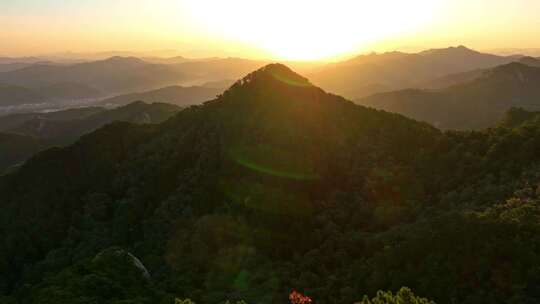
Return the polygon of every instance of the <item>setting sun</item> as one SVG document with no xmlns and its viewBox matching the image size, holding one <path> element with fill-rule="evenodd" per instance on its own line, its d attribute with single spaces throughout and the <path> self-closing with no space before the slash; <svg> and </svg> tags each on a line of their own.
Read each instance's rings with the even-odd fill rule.
<svg viewBox="0 0 540 304">
<path fill-rule="evenodd" d="M 392 35 L 403 34 L 425 24 L 439 13 L 442 1 L 434 0 L 390 1 L 357 1 L 341 0 L 330 2 L 302 0 L 298 1 L 281 0 L 266 2 L 234 0 L 230 1 L 221 1 L 201 0 L 185 2 L 184 7 L 189 13 L 194 22 L 212 34 L 257 47 L 280 59 L 305 60 L 321 59 L 358 50 L 370 43 L 387 38 Z"/>
<path fill-rule="evenodd" d="M 29 0 L 25 1 L 5 0 L 0 5 L 0 39 L 5 42 L 0 49 L 0 55 L 44 55 L 68 51 L 80 53 L 127 50 L 148 52 L 158 50 L 176 50 L 178 54 L 191 58 L 212 57 L 240 57 L 253 59 L 300 60 L 339 59 L 359 52 L 404 50 L 417 51 L 427 48 L 463 44 L 479 50 L 490 50 L 512 46 L 523 47 L 525 43 L 534 47 L 540 46 L 537 12 L 540 8 L 540 2 L 531 0 L 474 0 L 381 0 L 377 1 L 351 0 L 318 1 L 298 0 L 253 1 L 241 0 L 220 1 L 208 0 L 158 0 L 148 1 L 116 0 L 112 2 L 104 0 L 73 1 L 49 0 Z"/>
</svg>

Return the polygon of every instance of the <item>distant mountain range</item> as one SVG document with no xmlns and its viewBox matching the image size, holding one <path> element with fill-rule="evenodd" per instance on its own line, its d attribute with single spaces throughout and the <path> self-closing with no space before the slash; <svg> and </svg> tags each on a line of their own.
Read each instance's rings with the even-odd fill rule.
<svg viewBox="0 0 540 304">
<path fill-rule="evenodd" d="M 221 58 L 191 59 L 179 56 L 171 57 L 123 57 L 117 56 L 102 60 L 71 64 L 40 63 L 41 58 L 4 58 L 0 63 L 9 64 L 5 66 L 0 65 L 0 83 L 22 86 L 31 88 L 65 82 L 73 82 L 92 87 L 108 95 L 122 94 L 174 85 L 192 86 L 210 82 L 217 83 L 237 78 L 268 63 L 269 62 L 236 58 Z M 441 49 L 434 49 L 416 53 L 388 52 L 389 53 L 361 55 L 346 61 L 319 66 L 302 63 L 290 63 L 308 75 L 312 81 L 327 90 L 351 98 L 357 98 L 380 92 L 406 88 L 419 88 L 427 82 L 452 74 L 488 68 L 518 60 L 519 56 L 498 56 L 479 52 L 460 46 Z M 123 51 L 110 54 L 130 54 Z"/>
<path fill-rule="evenodd" d="M 9 85 L 0 85 L 0 106 L 5 106 L 22 104 L 29 103 L 36 103 L 43 102 L 43 97 L 38 93 L 30 89 L 21 86 Z"/>
<path fill-rule="evenodd" d="M 33 88 L 29 88 L 17 85 L 0 85 L 0 106 L 8 106 L 26 104 L 35 104 L 47 102 L 54 102 L 70 100 L 93 99 L 103 96 L 103 93 L 91 87 L 79 83 L 71 82 L 63 82 L 61 83 L 55 83 Z"/>
<path fill-rule="evenodd" d="M 24 104 L 54 104 L 60 101 L 70 102 L 69 106 L 78 106 L 82 100 L 102 105 L 124 105 L 136 100 L 151 102 L 167 102 L 182 106 L 201 103 L 212 98 L 234 83 L 231 79 L 235 79 L 266 64 L 262 61 L 233 58 L 190 59 L 179 56 L 162 58 L 158 57 L 117 57 L 102 60 L 72 64 L 39 63 L 40 58 L 4 58 L 0 63 L 11 64 L 18 62 L 30 65 L 19 69 L 0 73 L 0 107 L 14 107 Z M 500 116 L 500 112 L 484 122 L 452 123 L 427 115 L 437 112 L 426 110 L 405 110 L 394 105 L 389 107 L 390 101 L 374 102 L 382 96 L 376 94 L 390 92 L 385 98 L 392 96 L 406 99 L 415 104 L 431 98 L 440 98 L 441 90 L 473 82 L 487 74 L 492 69 L 515 61 L 531 66 L 540 66 L 540 60 L 532 57 L 517 56 L 500 56 L 483 53 L 460 46 L 441 49 L 434 49 L 416 53 L 393 52 L 363 55 L 341 62 L 316 67 L 298 63 L 315 84 L 326 90 L 373 106 L 406 114 L 412 117 L 428 121 L 443 128 L 486 127 Z M 405 90 L 399 94 L 396 90 Z M 371 99 L 366 97 L 375 94 Z"/>
<path fill-rule="evenodd" d="M 495 49 L 485 50 L 489 53 L 491 53 L 505 56 L 509 55 L 522 54 L 522 55 L 535 57 L 540 56 L 540 48 L 497 48 L 499 49 Z"/>
<path fill-rule="evenodd" d="M 0 131 L 32 136 L 61 143 L 77 139 L 82 134 L 87 133 L 108 123 L 115 121 L 125 121 L 135 123 L 157 123 L 162 122 L 181 109 L 180 107 L 174 105 L 163 103 L 147 103 L 140 101 L 135 101 L 123 106 L 113 109 L 108 110 L 104 108 L 96 107 L 76 109 L 46 113 L 16 114 L 5 116 L 0 116 Z"/>
<path fill-rule="evenodd" d="M 248 73 L 265 65 L 267 62 L 263 61 L 251 60 L 239 58 L 212 58 L 205 60 L 193 60 L 174 65 L 179 70 L 188 75 L 191 79 L 200 80 L 206 80 L 203 82 L 218 81 L 229 79 L 237 79 Z"/>
<path fill-rule="evenodd" d="M 47 61 L 46 59 L 37 57 L 0 57 L 0 64 L 6 64 L 21 63 L 32 64 L 40 62 Z"/>
<path fill-rule="evenodd" d="M 150 104 L 138 101 L 110 110 L 98 107 L 85 108 L 46 113 L 14 114 L 0 117 L 0 173 L 6 168 L 22 161 L 39 151 L 51 146 L 68 144 L 76 140 L 82 135 L 90 132 L 114 121 L 123 121 L 140 124 L 151 124 L 163 122 L 182 109 L 174 105 L 162 103 L 154 103 Z"/>
<path fill-rule="evenodd" d="M 458 84 L 469 82 L 480 77 L 490 69 L 488 68 L 484 69 L 479 69 L 463 72 L 453 74 L 449 74 L 439 78 L 432 79 L 424 83 L 417 86 L 417 88 L 426 89 L 440 89 L 449 87 Z M 523 63 L 524 65 L 540 67 L 540 59 L 531 57 L 514 57 L 513 62 Z"/>
<path fill-rule="evenodd" d="M 33 59 L 28 62 L 18 63 L 10 63 L 7 58 L 4 65 L 0 65 L 0 106 L 15 105 L 34 103 L 53 103 L 62 100 L 71 100 L 75 103 L 83 99 L 97 99 L 102 96 L 110 96 L 150 90 L 179 85 L 188 86 L 200 85 L 208 83 L 207 90 L 212 95 L 216 94 L 210 89 L 218 87 L 223 90 L 230 80 L 237 78 L 263 65 L 263 62 L 236 58 L 213 58 L 202 60 L 189 60 L 179 57 L 160 59 L 148 59 L 152 62 L 133 57 L 112 57 L 105 60 L 71 64 L 36 63 Z M 201 87 L 198 94 L 196 89 L 190 89 L 191 94 L 205 96 Z M 162 90 L 170 91 L 170 88 Z"/>
<path fill-rule="evenodd" d="M 75 108 L 66 110 L 43 113 L 23 113 L 0 116 L 0 131 L 4 131 L 14 129 L 27 122 L 36 119 L 45 119 L 55 121 L 59 121 L 74 120 L 83 118 L 87 116 L 105 111 L 106 109 L 102 107 L 87 107 L 83 108 Z"/>
<path fill-rule="evenodd" d="M 531 66 L 540 67 L 540 58 L 528 57 L 524 57 L 520 59 L 519 58 L 518 62 L 523 64 Z"/>
<path fill-rule="evenodd" d="M 117 96 L 100 101 L 98 104 L 105 105 L 123 105 L 138 100 L 152 103 L 157 102 L 161 102 L 168 103 L 180 106 L 185 106 L 199 104 L 212 99 L 225 90 L 222 89 L 198 86 L 187 87 L 177 86 L 170 86 L 159 89 L 138 93 L 125 94 Z"/>
<path fill-rule="evenodd" d="M 452 74 L 493 67 L 499 65 L 509 63 L 517 59 L 513 56 L 507 57 L 481 53 L 462 46 L 442 49 L 429 50 L 414 54 L 398 52 L 393 52 L 377 54 L 362 55 L 346 61 L 330 65 L 308 76 L 314 83 L 329 91 L 351 98 L 358 98 L 381 92 L 407 88 L 418 88 L 423 86 L 426 82 Z"/>
<path fill-rule="evenodd" d="M 0 73 L 3 72 L 7 72 L 25 68 L 30 66 L 34 64 L 30 63 L 6 63 L 4 64 L 0 64 Z"/>
<path fill-rule="evenodd" d="M 113 57 L 106 60 L 70 65 L 34 65 L 15 71 L 0 73 L 0 83 L 4 83 L 29 87 L 39 87 L 59 83 L 70 82 L 74 82 L 86 85 L 97 89 L 105 93 L 122 92 L 127 92 L 144 88 L 153 88 L 177 83 L 182 80 L 186 79 L 185 74 L 176 69 L 172 66 L 166 65 L 148 63 L 142 60 L 132 57 Z"/>
<path fill-rule="evenodd" d="M 439 90 L 431 90 L 409 89 L 378 94 L 357 100 L 359 104 L 402 114 L 415 119 L 428 122 L 440 128 L 447 129 L 480 129 L 494 126 L 497 122 L 501 120 L 507 110 L 513 107 L 519 107 L 532 110 L 540 110 L 540 68 L 515 62 L 490 69 L 484 71 L 470 81 Z"/>
<path fill-rule="evenodd" d="M 168 57 L 164 58 L 158 57 L 142 57 L 142 59 L 148 62 L 162 64 L 178 64 L 187 62 L 192 60 L 181 56 L 176 56 L 172 57 Z"/>
</svg>

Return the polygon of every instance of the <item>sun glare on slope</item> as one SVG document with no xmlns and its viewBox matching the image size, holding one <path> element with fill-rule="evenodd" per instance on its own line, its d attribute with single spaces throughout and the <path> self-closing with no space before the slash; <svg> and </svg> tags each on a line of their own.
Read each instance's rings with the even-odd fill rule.
<svg viewBox="0 0 540 304">
<path fill-rule="evenodd" d="M 267 51 L 280 59 L 303 60 L 320 59 L 354 51 L 369 43 L 407 32 L 427 24 L 440 11 L 442 0 L 389 0 L 367 1 L 362 0 L 350 1 L 343 0 L 327 1 L 299 0 L 250 1 L 236 0 L 223 1 L 203 0 L 183 1 L 184 7 L 198 25 L 215 35 L 248 44 Z"/>
</svg>

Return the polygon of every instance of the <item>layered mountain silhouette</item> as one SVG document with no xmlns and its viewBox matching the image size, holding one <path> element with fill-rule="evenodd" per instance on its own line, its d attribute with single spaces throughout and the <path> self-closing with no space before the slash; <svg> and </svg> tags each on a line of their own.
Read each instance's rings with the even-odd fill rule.
<svg viewBox="0 0 540 304">
<path fill-rule="evenodd" d="M 221 81 L 227 79 L 235 79 L 263 65 L 262 62 L 236 58 L 215 58 L 200 60 L 156 60 L 150 62 L 134 57 L 120 57 L 116 56 L 103 60 L 72 64 L 26 63 L 18 69 L 11 66 L 0 72 L 0 84 L 25 87 L 32 89 L 69 84 L 90 87 L 108 95 L 135 92 L 185 83 L 199 84 L 211 81 Z M 0 99 L 0 102 L 9 103 L 9 99 Z M 63 91 L 74 91 L 66 87 Z"/>
<path fill-rule="evenodd" d="M 186 78 L 184 74 L 170 65 L 152 64 L 133 57 L 112 57 L 108 59 L 99 61 L 69 65 L 35 65 L 22 69 L 8 72 L 0 73 L 0 83 L 10 84 L 31 87 L 37 87 L 51 85 L 58 83 L 75 82 L 90 86 L 107 93 L 132 91 L 144 88 L 153 88 L 168 85 L 175 84 Z"/>
<path fill-rule="evenodd" d="M 64 101 L 74 101 L 96 99 L 103 96 L 103 93 L 91 87 L 79 83 L 69 82 L 65 82 L 61 83 L 56 83 L 39 87 L 31 88 L 15 85 L 0 85 L 0 106 L 15 106 L 25 104 L 53 103 Z"/>
<path fill-rule="evenodd" d="M 34 64 L 30 63 L 18 62 L 13 62 L 15 63 L 0 63 L 0 72 L 7 72 L 16 70 L 28 67 Z"/>
<path fill-rule="evenodd" d="M 143 57 L 143 60 L 154 63 L 167 64 L 178 64 L 187 62 L 192 60 L 181 56 L 176 56 L 172 57 L 168 57 L 164 58 L 160 57 Z"/>
<path fill-rule="evenodd" d="M 425 121 L 444 129 L 480 129 L 494 126 L 502 119 L 506 111 L 514 106 L 532 110 L 540 109 L 540 68 L 517 63 L 511 63 L 483 71 L 480 76 L 474 77 L 472 81 L 435 91 L 412 89 L 379 94 L 358 100 L 360 104 L 402 114 L 415 119 Z"/>
<path fill-rule="evenodd" d="M 351 98 L 358 98 L 381 92 L 407 88 L 422 88 L 426 82 L 452 74 L 493 67 L 514 61 L 515 57 L 505 57 L 481 53 L 462 46 L 442 49 L 434 49 L 414 54 L 398 52 L 393 52 L 377 54 L 362 55 L 341 63 L 333 64 L 309 76 L 317 84 L 329 91 Z"/>
<path fill-rule="evenodd" d="M 36 115 L 18 125 L 5 130 L 14 133 L 32 136 L 62 143 L 73 141 L 82 135 L 114 121 L 126 121 L 134 123 L 146 124 L 159 123 L 164 121 L 181 109 L 176 106 L 163 103 L 154 103 L 150 104 L 141 101 L 137 101 L 115 109 L 95 111 L 94 109 L 86 110 L 79 110 L 85 112 L 66 118 L 65 110 L 58 113 Z M 5 119 L 10 119 L 9 115 L 7 118 L 0 117 L 0 124 Z M 63 114 L 63 118 L 56 118 Z"/>
<path fill-rule="evenodd" d="M 227 80 L 228 79 L 237 79 L 254 70 L 264 66 L 267 62 L 255 60 L 251 60 L 240 58 L 207 58 L 209 59 L 195 60 L 190 60 L 190 61 L 174 65 L 176 68 L 189 76 L 191 80 L 195 80 L 199 83 Z"/>
<path fill-rule="evenodd" d="M 61 83 L 56 83 L 37 88 L 35 89 L 39 94 L 43 96 L 48 100 L 52 101 L 61 100 L 72 100 L 91 99 L 95 99 L 103 96 L 102 92 L 94 88 L 80 83 L 72 82 L 59 82 Z"/>
<path fill-rule="evenodd" d="M 531 66 L 540 67 L 540 59 L 538 58 L 536 58 L 527 56 L 522 58 L 518 61 L 518 62 L 523 64 Z"/>
<path fill-rule="evenodd" d="M 476 79 L 480 77 L 486 73 L 490 69 L 478 69 L 474 70 L 447 75 L 438 78 L 432 79 L 418 86 L 418 88 L 427 89 L 440 89 L 449 87 L 454 85 L 466 83 Z M 540 67 L 540 61 L 536 58 L 525 56 L 526 57 L 517 56 L 513 56 L 513 62 L 517 62 L 525 65 L 532 66 Z"/>
<path fill-rule="evenodd" d="M 416 89 L 424 89 L 433 90 L 444 89 L 453 86 L 470 82 L 482 76 L 489 69 L 478 69 L 469 71 L 451 74 L 440 77 L 433 79 L 431 79 L 424 83 L 417 85 Z"/>
<path fill-rule="evenodd" d="M 20 113 L 0 116 L 0 131 L 4 131 L 15 128 L 24 123 L 30 120 L 38 118 L 44 118 L 57 121 L 71 120 L 83 118 L 89 115 L 95 114 L 101 112 L 106 109 L 102 107 L 85 107 L 83 108 L 77 108 L 59 111 L 50 112 L 44 113 Z"/>
<path fill-rule="evenodd" d="M 186 106 L 198 104 L 212 99 L 223 91 L 223 89 L 198 86 L 185 87 L 181 86 L 170 86 L 154 90 L 138 93 L 125 94 L 105 99 L 99 102 L 99 104 L 114 105 L 123 105 L 138 100 L 149 102 L 163 102 L 181 106 Z"/>
<path fill-rule="evenodd" d="M 162 122 L 169 118 L 181 109 L 177 106 L 161 103 L 154 103 L 150 104 L 139 101 L 113 109 L 108 109 L 97 107 L 85 108 L 46 113 L 37 113 L 15 114 L 0 117 L 0 131 L 3 137 L 0 147 L 5 156 L 0 163 L 0 172 L 10 166 L 20 163 L 36 153 L 48 147 L 65 145 L 74 142 L 82 135 L 86 134 L 114 121 L 123 121 L 140 124 L 154 124 Z"/>
<path fill-rule="evenodd" d="M 0 57 L 0 64 L 9 64 L 20 63 L 33 64 L 45 61 L 43 58 L 33 57 Z"/>
<path fill-rule="evenodd" d="M 126 57 L 115 56 L 102 60 L 78 63 L 56 63 L 33 60 L 14 62 L 7 60 L 5 69 L 0 68 L 0 84 L 30 89 L 41 95 L 40 102 L 52 102 L 56 100 L 49 100 L 47 94 L 38 91 L 45 87 L 56 87 L 69 84 L 82 87 L 78 89 L 67 87 L 56 92 L 72 92 L 67 96 L 73 101 L 84 99 L 93 99 L 96 94 L 87 90 L 93 90 L 107 96 L 152 90 L 164 87 L 181 85 L 187 87 L 196 85 L 224 88 L 230 84 L 232 79 L 236 79 L 266 64 L 264 61 L 250 60 L 239 58 L 222 58 L 188 59 L 182 57 L 164 58 L 166 59 Z M 293 64 L 306 71 L 313 82 L 326 90 L 354 99 L 378 93 L 408 88 L 419 88 L 438 89 L 472 80 L 481 74 L 484 69 L 521 59 L 516 56 L 506 57 L 480 53 L 461 46 L 442 49 L 435 49 L 413 54 L 398 52 L 362 55 L 349 60 L 319 67 L 297 63 Z M 19 100 L 0 98 L 2 104 L 17 104 Z M 37 102 L 37 98 L 25 98 L 24 102 Z M 528 58 L 531 64 L 536 59 Z M 22 64 L 19 69 L 16 64 Z"/>
<path fill-rule="evenodd" d="M 21 104 L 30 103 L 36 103 L 43 102 L 43 96 L 36 92 L 30 89 L 21 86 L 9 85 L 0 85 L 0 106 L 5 106 Z"/>
</svg>

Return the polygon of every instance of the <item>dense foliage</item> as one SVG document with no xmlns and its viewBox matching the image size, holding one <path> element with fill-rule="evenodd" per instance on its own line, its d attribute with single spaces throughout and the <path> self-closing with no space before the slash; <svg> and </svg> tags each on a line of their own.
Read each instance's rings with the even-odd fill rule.
<svg viewBox="0 0 540 304">
<path fill-rule="evenodd" d="M 513 110 L 499 127 L 479 132 L 442 132 L 430 126 L 397 115 L 358 106 L 337 96 L 327 94 L 282 65 L 270 65 L 245 77 L 212 102 L 186 109 L 161 125 L 112 124 L 84 137 L 71 147 L 46 151 L 29 160 L 22 168 L 0 179 L 1 214 L 0 223 L 0 291 L 13 303 L 174 303 L 175 299 L 191 299 L 197 303 L 220 303 L 242 301 L 249 303 L 287 303 L 293 289 L 317 303 L 352 303 L 361 301 L 364 294 L 377 295 L 373 300 L 364 299 L 362 303 L 432 303 L 416 296 L 403 285 L 439 303 L 537 303 L 540 298 L 540 153 L 540 118 L 535 114 Z M 378 290 L 398 291 L 397 295 L 382 292 Z"/>
<path fill-rule="evenodd" d="M 18 163 L 23 161 L 30 156 L 42 150 L 47 146 L 44 141 L 31 137 L 17 134 L 3 133 L 0 132 L 0 175 L 8 168 Z"/>
<path fill-rule="evenodd" d="M 371 299 L 367 298 L 369 297 L 365 295 L 363 300 L 356 304 L 401 304 L 405 303 L 410 304 L 434 304 L 434 302 L 427 299 L 415 296 L 410 289 L 403 287 L 398 291 L 395 295 L 390 292 L 379 291 L 375 297 Z"/>
</svg>

